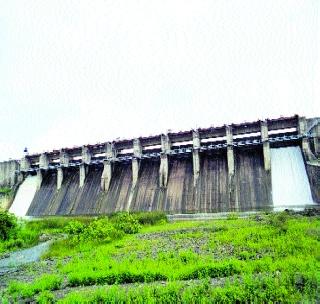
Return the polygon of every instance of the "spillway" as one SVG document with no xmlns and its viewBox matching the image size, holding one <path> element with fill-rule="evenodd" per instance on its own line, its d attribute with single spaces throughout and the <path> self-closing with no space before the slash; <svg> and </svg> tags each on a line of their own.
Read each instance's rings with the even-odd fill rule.
<svg viewBox="0 0 320 304">
<path fill-rule="evenodd" d="M 306 205 L 313 205 L 313 200 L 302 154 L 300 147 L 286 147 L 284 148 L 279 148 L 271 149 L 271 161 L 272 183 L 272 195 L 274 208 L 277 210 L 288 208 L 302 208 Z"/>
<path fill-rule="evenodd" d="M 9 211 L 17 216 L 25 216 L 34 197 L 37 189 L 37 177 L 35 176 L 29 175 L 22 183 L 19 188 L 16 194 L 15 198 Z"/>
</svg>

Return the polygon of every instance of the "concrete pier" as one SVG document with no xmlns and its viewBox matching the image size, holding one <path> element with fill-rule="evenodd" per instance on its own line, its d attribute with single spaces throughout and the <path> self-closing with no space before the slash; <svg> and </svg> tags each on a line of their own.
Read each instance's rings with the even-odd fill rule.
<svg viewBox="0 0 320 304">
<path fill-rule="evenodd" d="M 266 121 L 262 121 L 261 124 L 261 138 L 263 145 L 263 150 L 264 164 L 264 168 L 266 171 L 270 171 L 271 169 L 271 161 L 270 146 L 268 132 L 268 128 L 267 123 Z"/>
<path fill-rule="evenodd" d="M 59 190 L 61 188 L 63 180 L 63 170 L 61 167 L 57 169 L 57 190 Z"/>
<path fill-rule="evenodd" d="M 85 164 L 81 164 L 79 167 L 79 187 L 83 187 L 83 185 L 84 185 L 87 172 L 87 165 Z"/>
<path fill-rule="evenodd" d="M 132 186 L 134 187 L 136 184 L 138 179 L 140 163 L 140 159 L 142 154 L 142 146 L 139 139 L 134 139 L 133 142 L 133 150 L 132 169 Z"/>
<path fill-rule="evenodd" d="M 194 182 L 194 186 L 196 186 L 197 181 L 200 175 L 200 159 L 199 152 L 201 144 L 200 141 L 200 136 L 198 130 L 193 130 L 192 135 L 193 133 L 193 170 Z"/>
<path fill-rule="evenodd" d="M 298 132 L 301 137 L 302 135 L 302 142 L 301 142 L 303 154 L 304 156 L 306 161 L 311 161 L 316 159 L 311 151 L 311 150 L 309 141 L 306 135 L 307 131 L 307 122 L 305 117 L 299 117 L 298 122 Z"/>
<path fill-rule="evenodd" d="M 27 171 L 31 168 L 31 163 L 28 157 L 26 156 L 24 156 L 20 161 L 20 169 L 22 172 L 26 172 Z"/>
<path fill-rule="evenodd" d="M 80 166 L 79 167 L 79 187 L 83 187 L 86 177 L 88 170 L 87 166 L 90 164 L 91 160 L 92 157 L 91 152 L 87 146 L 83 146 L 81 156 L 82 154 L 82 162 Z"/>
<path fill-rule="evenodd" d="M 90 151 L 88 147 L 84 146 L 82 148 L 82 163 L 89 165 L 91 161 L 92 156 Z"/>
<path fill-rule="evenodd" d="M 40 155 L 39 162 L 39 168 L 41 169 L 48 170 L 49 168 L 49 159 L 47 153 L 43 153 Z"/>
<path fill-rule="evenodd" d="M 37 171 L 37 190 L 40 190 L 43 178 L 43 173 L 41 169 L 40 169 L 38 170 Z"/>
<path fill-rule="evenodd" d="M 101 178 L 101 190 L 106 192 L 109 190 L 110 184 L 112 177 L 112 172 L 113 166 L 112 161 L 116 160 L 117 154 L 114 143 L 108 142 L 105 146 L 105 152 L 106 160 L 104 160 L 104 167 Z"/>
<path fill-rule="evenodd" d="M 109 142 L 107 143 L 106 144 L 105 149 L 106 157 L 107 159 L 112 160 L 116 158 L 117 156 L 117 151 L 115 147 L 114 143 Z"/>
<path fill-rule="evenodd" d="M 134 139 L 133 142 L 133 149 L 132 168 L 132 183 L 129 196 L 127 208 L 126 207 L 127 211 L 129 211 L 134 197 L 139 176 L 140 160 L 140 159 L 142 155 L 142 147 L 141 143 L 139 139 Z"/>
<path fill-rule="evenodd" d="M 233 146 L 233 138 L 232 127 L 230 126 L 226 126 L 226 130 L 227 152 L 227 158 L 228 176 L 229 204 L 231 209 L 235 210 L 233 211 L 238 211 L 239 209 L 237 198 L 236 184 L 235 175 L 235 162 Z"/>
<path fill-rule="evenodd" d="M 64 149 L 60 150 L 60 165 L 64 167 L 68 167 L 70 162 L 70 157 L 68 153 L 64 150 L 62 150 Z"/>
<path fill-rule="evenodd" d="M 320 152 L 320 125 L 319 123 L 316 127 L 315 125 L 315 136 L 313 140 L 314 144 L 315 153 L 319 158 Z"/>
<path fill-rule="evenodd" d="M 101 190 L 107 192 L 109 189 L 112 176 L 112 164 L 110 160 L 105 160 L 104 163 L 104 167 L 101 178 Z"/>
<path fill-rule="evenodd" d="M 171 142 L 169 137 L 168 134 L 162 134 L 161 137 L 161 151 L 160 160 L 159 177 L 159 181 L 160 187 L 167 187 L 169 170 L 169 155 L 171 148 Z"/>
</svg>

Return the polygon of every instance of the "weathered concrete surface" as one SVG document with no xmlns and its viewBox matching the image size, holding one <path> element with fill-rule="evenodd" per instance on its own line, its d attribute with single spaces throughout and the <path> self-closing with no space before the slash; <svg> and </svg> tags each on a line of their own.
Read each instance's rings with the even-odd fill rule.
<svg viewBox="0 0 320 304">
<path fill-rule="evenodd" d="M 308 175 L 311 191 L 313 199 L 316 203 L 320 204 L 320 162 L 318 161 L 319 162 L 315 162 L 312 164 L 306 164 L 306 170 Z"/>
<path fill-rule="evenodd" d="M 260 209 L 260 210 L 268 207 L 272 205 L 271 184 L 271 176 L 270 171 L 264 170 L 264 163 L 263 154 L 260 147 L 255 149 L 236 149 L 236 181 L 237 193 L 239 200 L 239 210 L 244 211 Z"/>
<path fill-rule="evenodd" d="M 10 187 L 14 186 L 17 182 L 17 177 L 18 179 L 17 173 L 16 171 L 20 169 L 20 166 L 17 160 L 12 160 L 10 161 L 0 162 L 0 187 Z"/>
<path fill-rule="evenodd" d="M 57 171 L 49 170 L 44 172 L 41 188 L 37 192 L 27 214 L 29 215 L 80 214 L 102 214 L 125 210 L 138 211 L 161 210 L 171 213 L 215 212 L 244 211 L 267 209 L 272 206 L 271 187 L 271 170 L 265 170 L 263 146 L 257 146 L 250 148 L 232 148 L 233 162 L 233 168 L 228 161 L 227 149 L 216 151 L 199 152 L 200 169 L 196 184 L 194 180 L 193 155 L 171 155 L 168 161 L 168 181 L 166 187 L 161 186 L 159 172 L 161 164 L 159 159 L 140 159 L 138 173 L 133 180 L 132 163 L 114 163 L 109 187 L 107 191 L 101 190 L 101 179 L 104 169 L 102 165 L 87 165 L 88 170 L 83 186 L 79 188 L 79 168 L 64 168 L 64 176 L 61 188 L 57 190 Z M 315 195 L 319 197 L 319 169 L 310 168 L 313 180 Z M 230 188 L 234 191 L 231 197 L 236 199 L 237 205 L 234 200 L 230 200 Z M 230 186 L 230 176 L 234 178 Z"/>
</svg>

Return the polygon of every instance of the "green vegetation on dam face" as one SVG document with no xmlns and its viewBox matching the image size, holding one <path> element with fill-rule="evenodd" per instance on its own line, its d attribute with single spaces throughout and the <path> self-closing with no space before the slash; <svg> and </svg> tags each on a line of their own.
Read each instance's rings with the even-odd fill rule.
<svg viewBox="0 0 320 304">
<path fill-rule="evenodd" d="M 64 234 L 68 236 L 55 241 L 41 261 L 21 267 L 15 272 L 7 273 L 0 277 L 0 288 L 2 288 L 2 303 L 35 301 L 41 303 L 218 303 L 279 302 L 283 303 L 319 301 L 320 265 L 319 257 L 320 247 L 320 220 L 318 216 L 306 216 L 284 213 L 271 214 L 261 213 L 246 219 L 237 218 L 234 214 L 225 220 L 176 222 L 168 223 L 163 213 L 140 213 L 136 214 L 120 213 L 109 217 L 91 218 L 51 218 L 29 222 L 18 229 L 17 235 L 25 233 L 29 230 L 37 231 L 38 237 L 43 231 L 47 236 Z"/>
</svg>

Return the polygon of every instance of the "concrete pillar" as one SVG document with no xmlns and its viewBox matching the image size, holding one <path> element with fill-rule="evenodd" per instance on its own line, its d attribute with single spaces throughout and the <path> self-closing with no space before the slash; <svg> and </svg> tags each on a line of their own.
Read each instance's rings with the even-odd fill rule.
<svg viewBox="0 0 320 304">
<path fill-rule="evenodd" d="M 232 127 L 230 126 L 226 126 L 226 130 L 227 152 L 227 157 L 228 173 L 229 203 L 229 207 L 231 210 L 238 211 L 239 209 L 236 186 L 235 169 L 234 151 L 233 148 L 233 140 Z"/>
<path fill-rule="evenodd" d="M 194 186 L 195 186 L 200 175 L 200 161 L 199 152 L 201 144 L 200 142 L 200 138 L 198 130 L 194 130 L 193 133 L 193 168 L 194 182 Z"/>
<path fill-rule="evenodd" d="M 104 168 L 101 179 L 101 187 L 102 191 L 106 191 L 106 193 L 109 189 L 112 176 L 112 164 L 110 160 L 105 160 L 104 163 Z"/>
<path fill-rule="evenodd" d="M 105 155 L 107 159 L 107 160 L 104 161 L 104 169 L 101 178 L 101 190 L 107 192 L 109 189 L 112 176 L 112 161 L 116 159 L 117 155 L 117 151 L 116 151 L 114 143 L 108 142 L 105 147 Z"/>
<path fill-rule="evenodd" d="M 162 134 L 161 137 L 161 149 L 162 149 L 160 157 L 159 179 L 159 181 L 160 187 L 167 187 L 169 168 L 169 155 L 171 148 L 171 142 L 169 136 L 166 134 Z"/>
<path fill-rule="evenodd" d="M 139 165 L 140 167 L 139 160 L 137 158 L 133 158 L 132 161 L 132 185 L 135 187 L 138 180 L 139 172 Z"/>
<path fill-rule="evenodd" d="M 136 191 L 136 186 L 138 181 L 140 164 L 140 159 L 142 155 L 142 147 L 139 139 L 134 139 L 133 142 L 133 149 L 132 168 L 132 184 L 129 196 L 127 208 L 126 208 L 128 212 L 129 210 L 132 202 Z"/>
<path fill-rule="evenodd" d="M 267 171 L 270 171 L 271 169 L 271 162 L 270 145 L 268 135 L 268 130 L 267 121 L 261 121 L 261 139 L 263 146 L 264 165 L 264 169 Z"/>
<path fill-rule="evenodd" d="M 79 167 L 79 187 L 83 187 L 83 184 L 84 186 L 87 170 L 87 165 L 83 164 L 82 163 Z"/>
<path fill-rule="evenodd" d="M 134 156 L 132 160 L 132 178 L 133 186 L 135 186 L 137 182 L 138 178 L 140 164 L 140 160 L 139 159 L 142 155 L 142 147 L 139 139 L 134 139 L 133 142 L 133 154 Z"/>
<path fill-rule="evenodd" d="M 88 147 L 84 146 L 82 148 L 82 163 L 85 164 L 89 165 L 91 161 L 91 153 Z"/>
<path fill-rule="evenodd" d="M 315 136 L 313 140 L 314 140 L 314 147 L 316 156 L 320 157 L 319 156 L 320 152 L 320 123 L 318 123 L 315 127 Z"/>
<path fill-rule="evenodd" d="M 171 150 L 171 141 L 168 134 L 162 134 L 161 137 L 161 149 L 163 153 L 169 154 Z"/>
<path fill-rule="evenodd" d="M 25 156 L 21 159 L 20 164 L 20 171 L 24 172 L 29 170 L 31 168 L 31 164 L 29 158 L 26 156 Z"/>
<path fill-rule="evenodd" d="M 61 167 L 57 169 L 57 190 L 59 190 L 61 188 L 63 180 L 63 170 Z"/>
<path fill-rule="evenodd" d="M 42 169 L 47 170 L 49 167 L 49 159 L 47 154 L 46 153 L 42 153 L 40 156 L 39 161 L 39 168 Z"/>
<path fill-rule="evenodd" d="M 117 157 L 117 153 L 114 143 L 109 142 L 107 143 L 106 144 L 105 150 L 106 152 L 106 158 L 110 160 L 111 159 L 115 159 Z"/>
<path fill-rule="evenodd" d="M 70 157 L 68 153 L 64 150 L 60 150 L 60 165 L 64 167 L 68 167 L 70 162 Z"/>
<path fill-rule="evenodd" d="M 229 176 L 230 174 L 233 175 L 235 171 L 234 158 L 233 144 L 233 140 L 232 127 L 230 126 L 226 126 L 226 131 L 227 149 L 227 154 L 228 172 Z"/>
<path fill-rule="evenodd" d="M 311 150 L 308 137 L 306 136 L 307 130 L 307 122 L 305 117 L 299 117 L 298 122 L 298 132 L 301 137 L 302 135 L 302 142 L 301 140 L 302 147 L 302 151 L 306 161 L 309 161 L 314 159 L 314 157 L 311 151 Z"/>
<path fill-rule="evenodd" d="M 38 170 L 37 171 L 37 189 L 38 191 L 41 187 L 42 182 L 43 178 L 43 173 L 41 169 L 40 169 Z"/>
<path fill-rule="evenodd" d="M 133 153 L 135 157 L 140 158 L 142 155 L 142 147 L 139 139 L 134 139 L 133 142 Z"/>
</svg>

